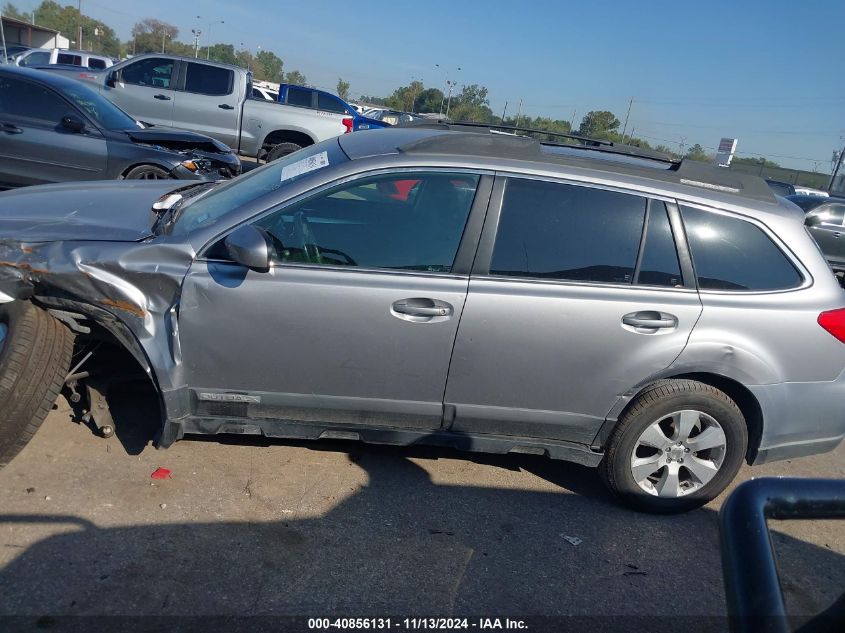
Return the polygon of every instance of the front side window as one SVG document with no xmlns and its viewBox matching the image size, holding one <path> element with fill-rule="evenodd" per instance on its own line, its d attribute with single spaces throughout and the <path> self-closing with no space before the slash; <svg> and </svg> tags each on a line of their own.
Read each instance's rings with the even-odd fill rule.
<svg viewBox="0 0 845 633">
<path fill-rule="evenodd" d="M 801 284 L 802 277 L 785 255 L 759 227 L 744 220 L 681 205 L 681 210 L 699 287 L 706 290 L 740 290 L 763 291 L 793 288 Z"/>
<path fill-rule="evenodd" d="M 310 90 L 294 87 L 289 87 L 287 93 L 287 103 L 290 105 L 312 108 L 312 93 Z"/>
<path fill-rule="evenodd" d="M 645 217 L 646 199 L 638 196 L 572 185 L 531 180 L 511 179 L 507 182 L 490 269 L 490 274 L 497 275 L 624 284 L 632 283 Z"/>
<path fill-rule="evenodd" d="M 121 72 L 121 81 L 127 84 L 167 89 L 171 88 L 171 80 L 174 64 L 173 60 L 162 58 L 147 58 L 128 65 Z"/>
<path fill-rule="evenodd" d="M 26 81 L 5 77 L 1 77 L 0 82 L 0 114 L 11 115 L 44 121 L 54 125 L 58 125 L 62 117 L 74 110 L 60 97 L 48 88 Z"/>
<path fill-rule="evenodd" d="M 300 263 L 447 273 L 451 271 L 479 180 L 477 175 L 439 173 L 405 173 L 401 175 L 383 175 L 366 178 L 342 185 L 274 213 L 256 223 L 271 235 L 274 245 L 274 260 L 279 263 Z"/>
<path fill-rule="evenodd" d="M 189 92 L 214 96 L 221 96 L 231 94 L 234 83 L 234 72 L 229 69 L 195 63 L 188 63 L 185 82 L 185 90 Z"/>
<path fill-rule="evenodd" d="M 47 65 L 50 61 L 50 53 L 46 51 L 36 51 L 21 59 L 19 63 L 20 66 L 30 66 Z"/>
<path fill-rule="evenodd" d="M 317 93 L 318 99 L 318 109 L 330 112 L 345 114 L 347 111 L 343 103 L 337 98 L 331 95 L 321 93 Z"/>
</svg>

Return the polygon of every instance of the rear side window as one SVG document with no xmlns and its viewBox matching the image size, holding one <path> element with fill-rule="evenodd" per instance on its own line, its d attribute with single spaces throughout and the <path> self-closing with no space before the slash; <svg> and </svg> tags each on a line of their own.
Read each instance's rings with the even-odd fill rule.
<svg viewBox="0 0 845 633">
<path fill-rule="evenodd" d="M 625 284 L 632 283 L 645 217 L 646 199 L 638 196 L 572 185 L 529 180 L 511 179 L 507 183 L 491 264 L 491 274 L 498 275 Z"/>
<path fill-rule="evenodd" d="M 82 57 L 78 55 L 63 53 L 59 53 L 57 56 L 57 64 L 63 64 L 81 66 L 82 64 Z"/>
<path fill-rule="evenodd" d="M 216 96 L 228 95 L 232 92 L 234 75 L 233 71 L 229 69 L 194 63 L 189 63 L 187 68 L 185 84 L 185 91 L 193 93 Z"/>
<path fill-rule="evenodd" d="M 347 110 L 340 100 L 333 96 L 320 93 L 317 93 L 318 99 L 318 109 L 330 112 L 345 114 Z"/>
<path fill-rule="evenodd" d="M 635 283 L 640 285 L 663 286 L 674 287 L 683 285 L 682 277 L 675 243 L 665 205 L 662 201 L 652 200 L 650 204 L 646 229 L 644 247 L 640 262 L 639 272 Z"/>
<path fill-rule="evenodd" d="M 681 206 L 681 211 L 697 277 L 699 288 L 707 290 L 739 290 L 762 291 L 793 288 L 801 284 L 802 277 L 785 255 L 762 230 L 750 222 L 689 207 Z"/>
<path fill-rule="evenodd" d="M 295 87 L 289 87 L 287 93 L 287 104 L 304 107 L 312 107 L 312 91 Z"/>
<path fill-rule="evenodd" d="M 105 60 L 94 58 L 89 58 L 88 63 L 88 67 L 92 69 L 105 69 L 106 65 Z"/>
</svg>

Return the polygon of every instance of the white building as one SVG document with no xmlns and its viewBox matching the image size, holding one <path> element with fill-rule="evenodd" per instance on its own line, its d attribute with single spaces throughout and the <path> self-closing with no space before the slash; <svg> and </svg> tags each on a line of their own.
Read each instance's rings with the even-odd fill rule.
<svg viewBox="0 0 845 633">
<path fill-rule="evenodd" d="M 6 46 L 21 45 L 39 48 L 69 48 L 70 42 L 67 37 L 62 36 L 59 32 L 2 15 L 1 21 Z"/>
</svg>

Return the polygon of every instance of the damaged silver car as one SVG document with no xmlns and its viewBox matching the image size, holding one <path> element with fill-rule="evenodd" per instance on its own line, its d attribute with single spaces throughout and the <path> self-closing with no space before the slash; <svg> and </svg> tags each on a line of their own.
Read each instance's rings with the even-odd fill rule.
<svg viewBox="0 0 845 633">
<path fill-rule="evenodd" d="M 131 357 L 156 390 L 162 415 L 156 444 L 164 448 L 187 434 L 235 433 L 306 439 L 335 438 L 397 445 L 430 444 L 491 453 L 527 453 L 596 466 L 614 494 L 634 507 L 659 512 L 685 511 L 707 502 L 729 485 L 743 461 L 757 463 L 832 450 L 845 435 L 845 297 L 794 206 L 780 201 L 755 177 L 603 142 L 565 146 L 471 127 L 432 124 L 342 136 L 314 145 L 225 183 L 141 182 L 49 185 L 0 194 L 0 324 L 0 465 L 8 462 L 32 436 L 61 389 L 101 426 L 110 424 L 103 398 L 120 352 Z"/>
<path fill-rule="evenodd" d="M 205 135 L 184 131 L 154 127 L 138 122 L 89 87 L 72 79 L 37 70 L 0 65 L 0 188 L 68 181 L 114 179 L 162 179 L 215 180 L 237 176 L 241 171 L 240 159 L 229 147 Z"/>
</svg>

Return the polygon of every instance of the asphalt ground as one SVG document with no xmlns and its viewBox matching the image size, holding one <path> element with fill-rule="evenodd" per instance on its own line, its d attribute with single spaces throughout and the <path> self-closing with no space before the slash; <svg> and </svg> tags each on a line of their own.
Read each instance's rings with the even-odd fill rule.
<svg viewBox="0 0 845 633">
<path fill-rule="evenodd" d="M 284 616 L 584 616 L 597 619 L 590 628 L 640 615 L 646 623 L 683 624 L 683 630 L 726 630 L 725 611 L 716 514 L 726 494 L 704 508 L 679 516 L 651 516 L 618 507 L 591 469 L 527 455 L 490 456 L 419 447 L 394 448 L 335 441 L 273 441 L 239 436 L 191 437 L 164 451 L 151 447 L 157 416 L 152 392 L 127 384 L 109 395 L 118 433 L 106 440 L 74 421 L 63 399 L 31 442 L 0 475 L 0 616 L 25 616 L 14 623 L 44 628 L 44 616 Z M 845 528 L 835 521 L 771 523 L 789 610 L 796 615 L 814 614 L 829 606 L 845 589 Z M 845 448 L 830 454 L 742 469 L 736 483 L 762 475 L 845 477 Z M 173 471 L 164 481 L 150 478 L 158 466 Z M 0 618 L 0 629 L 12 630 L 11 621 Z"/>
</svg>

